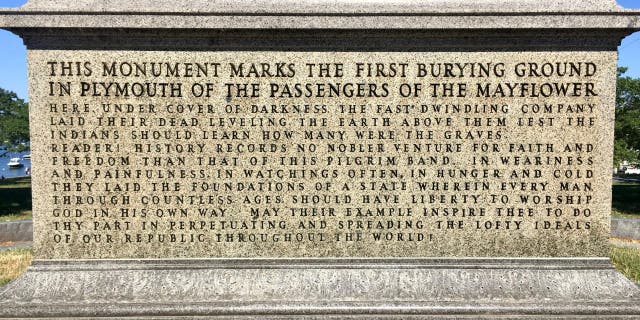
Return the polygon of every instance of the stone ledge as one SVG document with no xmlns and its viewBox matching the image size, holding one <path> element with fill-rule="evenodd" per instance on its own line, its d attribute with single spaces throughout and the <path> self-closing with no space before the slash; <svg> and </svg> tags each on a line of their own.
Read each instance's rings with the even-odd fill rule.
<svg viewBox="0 0 640 320">
<path fill-rule="evenodd" d="M 33 225 L 32 220 L 21 220 L 23 221 L 6 222 L 0 223 L 0 242 L 27 242 L 33 240 Z"/>
<path fill-rule="evenodd" d="M 60 260 L 34 260 L 30 270 L 41 272 L 63 271 L 110 270 L 167 270 L 176 269 L 180 270 L 211 269 L 376 269 L 513 269 L 548 270 L 610 270 L 614 269 L 608 258 L 241 258 L 233 259 L 223 258 L 189 259 L 140 259 Z"/>
<path fill-rule="evenodd" d="M 627 29 L 595 29 L 591 28 L 574 30 L 564 29 L 531 29 L 521 28 L 508 31 L 471 29 L 459 30 L 405 30 L 399 34 L 396 30 L 376 30 L 370 29 L 348 30 L 340 29 L 334 24 L 322 24 L 322 30 L 285 29 L 256 30 L 252 29 L 229 29 L 223 30 L 201 29 L 176 29 L 168 30 L 100 28 L 83 29 L 73 28 L 56 29 L 52 28 L 31 28 L 13 27 L 8 29 L 21 36 L 29 49 L 60 50 L 78 49 L 87 50 L 128 50 L 147 51 L 170 50 L 181 51 L 185 50 L 202 51 L 259 51 L 384 52 L 456 52 L 479 51 L 615 51 L 622 38 L 631 32 Z M 329 25 L 336 29 L 325 29 Z"/>
<path fill-rule="evenodd" d="M 97 316 L 141 318 L 159 316 L 175 317 L 216 316 L 250 318 L 264 315 L 281 316 L 350 316 L 363 318 L 417 316 L 427 319 L 435 319 L 453 315 L 490 319 L 496 316 L 519 316 L 523 319 L 548 318 L 552 316 L 603 316 L 607 319 L 626 316 L 640 316 L 640 289 L 612 268 L 607 259 L 587 259 L 271 259 L 252 261 L 214 259 L 165 261 L 149 260 L 36 261 L 26 274 L 6 287 L 0 294 L 0 317 L 93 317 Z"/>
<path fill-rule="evenodd" d="M 640 11 L 624 9 L 613 0 L 585 0 L 581 1 L 561 0 L 486 0 L 476 1 L 454 0 L 403 0 L 389 1 L 367 0 L 321 0 L 307 1 L 287 0 L 283 1 L 265 0 L 252 1 L 232 0 L 205 1 L 191 0 L 165 1 L 142 0 L 138 1 L 116 0 L 107 2 L 99 0 L 82 1 L 64 0 L 31 0 L 21 8 L 0 10 L 0 27 L 13 28 L 82 28 L 205 29 L 325 29 L 329 26 L 336 29 L 430 29 L 435 30 L 458 29 L 510 29 L 514 26 L 524 29 L 547 28 L 551 26 L 556 28 L 603 29 L 617 28 L 632 29 L 640 28 Z"/>
<path fill-rule="evenodd" d="M 612 236 L 616 238 L 640 239 L 640 218 L 628 218 L 612 217 L 611 227 L 612 231 Z"/>
<path fill-rule="evenodd" d="M 75 1 L 71 0 L 30 0 L 16 11 L 60 11 L 65 12 L 72 11 L 98 13 L 103 12 L 141 12 L 164 13 L 187 13 L 191 12 L 200 14 L 225 12 L 232 13 L 282 13 L 334 13 L 338 14 L 353 13 L 433 13 L 520 12 L 614 12 L 625 11 L 613 0 L 584 0 L 580 1 L 566 0 L 477 0 L 473 1 L 463 0 L 398 0 L 390 1 L 368 0 L 318 0 L 310 1 L 288 0 L 255 0 L 251 1 L 235 0 L 215 0 L 211 1 L 191 0 L 176 0 L 172 1 L 144 0 L 131 1 L 127 0 L 112 0 L 108 1 L 94 0 Z"/>
<path fill-rule="evenodd" d="M 504 14 L 486 16 L 476 15 L 430 15 L 426 16 L 404 15 L 353 15 L 349 16 L 329 15 L 226 15 L 204 15 L 182 16 L 163 14 L 84 14 L 38 13 L 24 13 L 12 11 L 0 11 L 0 28 L 89 28 L 128 29 L 140 28 L 149 29 L 307 29 L 325 29 L 329 26 L 335 29 L 405 29 L 456 30 L 477 29 L 475 30 L 510 29 L 514 26 L 523 29 L 543 29 L 551 26 L 561 29 L 626 29 L 628 34 L 640 28 L 640 14 L 636 12 L 628 12 L 597 14 L 569 14 L 565 15 L 541 14 L 512 15 Z"/>
<path fill-rule="evenodd" d="M 99 317 L 106 317 L 113 319 L 261 319 L 267 318 L 284 319 L 326 319 L 330 317 L 341 319 L 513 319 L 636 319 L 640 313 L 628 303 L 606 302 L 575 303 L 541 302 L 527 304 L 522 302 L 492 304 L 488 303 L 466 302 L 435 303 L 418 301 L 409 303 L 395 302 L 370 301 L 359 303 L 294 303 L 272 304 L 267 302 L 238 304 L 225 302 L 219 303 L 185 304 L 181 303 L 165 304 L 91 304 L 32 306 L 13 306 L 3 312 L 13 319 L 28 318 L 65 318 L 95 319 Z M 29 308 L 28 314 L 21 312 L 21 308 Z"/>
</svg>

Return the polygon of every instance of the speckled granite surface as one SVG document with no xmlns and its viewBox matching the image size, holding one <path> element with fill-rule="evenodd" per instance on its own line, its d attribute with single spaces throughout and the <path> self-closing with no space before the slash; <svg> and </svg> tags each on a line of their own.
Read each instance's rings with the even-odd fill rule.
<svg viewBox="0 0 640 320">
<path fill-rule="evenodd" d="M 609 1 L 437 1 L 283 2 L 183 1 L 125 2 L 40 0 L 18 9 L 0 11 L 0 26 L 23 36 L 29 49 L 33 162 L 42 168 L 33 172 L 35 263 L 28 273 L 0 291 L 0 318 L 255 319 L 259 318 L 448 319 L 631 319 L 640 317 L 639 288 L 614 270 L 606 257 L 609 228 L 610 186 L 616 47 L 621 37 L 640 27 L 640 16 Z M 347 238 L 338 221 L 376 225 L 379 215 L 348 216 L 347 194 L 354 208 L 406 208 L 415 196 L 433 194 L 435 190 L 420 190 L 402 143 L 408 144 L 413 156 L 425 156 L 423 179 L 431 183 L 463 183 L 463 190 L 437 188 L 447 206 L 458 209 L 468 206 L 456 197 L 464 195 L 487 213 L 443 221 L 395 209 L 392 219 L 412 220 L 405 233 L 394 226 L 389 240 Z M 267 243 L 241 241 L 219 244 L 198 228 L 218 230 L 222 220 L 240 219 L 255 223 L 276 220 L 271 229 L 310 229 L 318 238 L 284 244 L 267 235 Z M 438 125 L 423 124 L 428 143 L 450 143 L 448 151 L 413 150 L 413 138 L 400 136 L 404 116 L 419 119 L 432 115 L 434 104 L 495 105 L 495 111 L 442 116 Z M 330 206 L 340 215 L 274 215 L 303 193 L 343 200 Z M 268 118 L 285 138 L 272 136 L 275 128 L 239 130 L 213 129 L 209 119 L 223 109 L 226 118 Z M 332 157 L 395 155 L 405 163 L 327 162 L 330 151 Z M 295 143 L 312 143 L 332 130 L 331 143 L 346 145 L 333 151 L 324 142 L 319 150 L 294 151 Z M 277 171 L 281 166 L 320 171 L 315 177 L 282 178 Z M 355 97 L 334 88 L 338 99 L 319 92 L 322 83 L 351 83 Z M 366 183 L 395 181 L 412 183 L 405 189 L 368 189 Z M 282 183 L 287 187 L 258 191 L 238 187 L 239 183 Z M 539 196 L 540 202 L 506 211 L 510 199 Z M 141 75 L 144 63 L 163 62 L 171 71 Z M 285 114 L 282 105 L 309 104 L 311 113 Z M 355 128 L 340 129 L 340 118 L 375 132 L 358 135 Z M 263 144 L 241 161 L 240 143 Z M 199 189 L 214 182 L 229 183 L 226 192 Z M 163 201 L 183 194 L 195 196 L 196 203 Z M 419 241 L 417 221 L 426 219 L 428 233 Z M 480 173 L 455 182 L 471 166 L 481 167 Z M 195 108 L 173 109 L 177 104 L 193 104 L 199 100 L 205 116 Z M 341 241 L 321 241 L 319 234 L 344 236 Z M 315 118 L 307 136 L 300 119 Z M 118 176 L 113 169 L 132 169 L 132 175 Z M 557 63 L 573 63 L 560 76 Z M 247 170 L 264 170 L 260 177 L 248 177 Z M 154 84 L 165 93 L 151 95 L 148 88 Z M 466 185 L 480 184 L 482 192 L 471 192 Z M 421 63 L 433 70 L 420 78 Z M 438 173 L 438 168 L 455 170 L 452 176 Z M 402 105 L 420 106 L 405 115 Z M 379 170 L 395 166 L 403 175 Z M 134 177 L 136 170 L 151 170 L 151 174 Z M 216 131 L 216 138 L 206 139 L 201 134 Z M 503 162 L 510 152 L 521 159 Z M 439 62 L 444 69 L 438 76 L 433 69 Z M 568 110 L 582 110 L 580 115 L 561 113 Z M 219 171 L 230 164 L 237 172 Z M 387 107 L 392 115 L 375 115 Z M 389 118 L 375 125 L 372 117 Z M 306 203 L 310 211 L 324 206 Z M 203 218 L 193 207 L 208 211 Z"/>
<path fill-rule="evenodd" d="M 56 51 L 30 51 L 31 104 L 49 116 L 32 113 L 32 162 L 39 170 L 33 173 L 35 252 L 40 259 L 132 258 L 285 257 L 607 257 L 610 232 L 610 162 L 615 70 L 615 53 L 590 52 L 474 53 L 448 53 L 264 52 L 214 52 Z M 56 106 L 82 104 L 78 112 L 51 111 L 49 89 L 51 83 L 71 83 L 72 95 L 55 98 Z M 226 96 L 241 65 L 252 86 L 261 88 L 253 97 Z M 81 61 L 92 76 L 48 75 L 54 61 Z M 545 65 L 549 70 L 572 63 L 583 75 L 530 76 L 530 64 Z M 321 62 L 340 66 L 343 75 L 337 78 L 309 77 L 309 66 Z M 452 62 L 467 66 L 454 77 L 434 76 L 436 62 Z M 370 77 L 372 62 L 387 68 L 403 66 L 396 77 Z M 265 66 L 264 61 L 273 61 L 273 76 L 253 77 L 252 68 Z M 576 83 L 581 88 L 570 97 L 552 89 L 555 83 L 568 88 Z M 67 132 L 109 134 L 108 138 L 78 137 L 70 141 Z M 488 76 L 475 77 L 473 65 L 493 68 Z M 196 97 L 206 84 L 211 84 L 209 97 Z M 585 126 L 569 124 L 579 117 L 593 121 Z M 73 184 L 64 189 L 70 179 L 62 169 L 74 169 Z M 451 94 L 432 85 L 451 82 Z M 131 112 L 115 112 L 115 105 L 131 105 Z M 193 62 L 203 69 L 186 78 Z M 175 84 L 179 91 L 160 90 L 162 84 Z M 176 66 L 178 73 L 168 77 L 166 65 Z M 318 119 L 321 123 L 312 126 L 299 119 Z M 542 104 L 537 87 L 549 93 Z M 406 94 L 417 83 L 422 91 Z M 346 104 L 359 106 L 355 112 L 346 109 Z M 314 148 L 302 156 L 301 148 Z M 487 164 L 475 163 L 485 156 Z M 77 121 L 82 125 L 59 125 Z M 150 76 L 153 69 L 163 75 Z M 75 149 L 92 149 L 83 154 Z"/>
<path fill-rule="evenodd" d="M 550 27 L 596 29 L 640 27 L 640 21 L 636 13 L 618 6 L 614 0 L 571 1 L 567 0 L 526 1 L 496 0 L 472 1 L 455 0 L 389 1 L 364 0 L 354 1 L 274 1 L 270 0 L 252 1 L 200 1 L 192 0 L 170 1 L 104 1 L 100 0 L 84 1 L 32 0 L 21 8 L 0 10 L 0 26 L 16 28 L 38 26 L 42 27 L 119 28 L 150 28 L 154 29 L 189 28 L 205 28 L 224 29 L 228 28 L 271 29 L 275 28 L 298 29 L 355 29 L 359 28 L 370 29 L 498 29 L 513 28 L 546 29 Z"/>
</svg>

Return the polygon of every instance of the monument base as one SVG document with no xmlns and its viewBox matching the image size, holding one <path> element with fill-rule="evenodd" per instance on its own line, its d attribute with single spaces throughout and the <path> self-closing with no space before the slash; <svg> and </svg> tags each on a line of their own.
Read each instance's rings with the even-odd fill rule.
<svg viewBox="0 0 640 320">
<path fill-rule="evenodd" d="M 86 260 L 80 261 L 36 260 L 26 274 L 4 288 L 0 295 L 0 318 L 72 318 L 173 319 L 177 318 L 226 319 L 276 318 L 281 319 L 496 319 L 636 319 L 640 316 L 640 289 L 613 268 L 607 258 L 584 259 L 273 259 L 251 260 L 238 259 L 126 260 Z"/>
</svg>

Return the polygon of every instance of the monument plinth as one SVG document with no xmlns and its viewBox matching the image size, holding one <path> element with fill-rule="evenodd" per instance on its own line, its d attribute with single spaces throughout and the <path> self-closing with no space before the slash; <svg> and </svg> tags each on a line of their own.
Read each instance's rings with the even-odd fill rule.
<svg viewBox="0 0 640 320">
<path fill-rule="evenodd" d="M 22 36 L 28 48 L 33 172 L 34 263 L 27 273 L 0 292 L 0 317 L 227 318 L 277 317 L 428 318 L 436 319 L 473 318 L 563 319 L 576 318 L 628 319 L 640 315 L 640 289 L 613 268 L 608 260 L 617 46 L 622 37 L 640 28 L 638 12 L 621 9 L 612 1 L 501 1 L 311 2 L 111 2 L 31 1 L 20 9 L 0 11 L 0 26 Z"/>
</svg>

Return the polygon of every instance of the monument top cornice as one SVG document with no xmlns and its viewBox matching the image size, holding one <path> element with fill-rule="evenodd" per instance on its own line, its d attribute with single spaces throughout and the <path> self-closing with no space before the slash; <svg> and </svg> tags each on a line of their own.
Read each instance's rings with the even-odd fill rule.
<svg viewBox="0 0 640 320">
<path fill-rule="evenodd" d="M 457 0 L 312 0 L 305 1 L 293 0 L 218 0 L 212 1 L 190 0 L 141 0 L 137 1 L 121 0 L 92 0 L 82 1 L 60 0 L 31 0 L 20 8 L 0 8 L 0 28 L 90 28 L 187 29 L 390 29 L 511 29 L 515 26 L 522 29 L 561 29 L 568 28 L 591 29 L 640 29 L 640 11 L 622 8 L 613 0 L 479 0 L 475 1 Z"/>
</svg>

